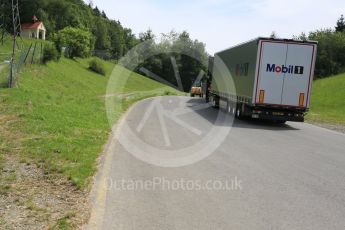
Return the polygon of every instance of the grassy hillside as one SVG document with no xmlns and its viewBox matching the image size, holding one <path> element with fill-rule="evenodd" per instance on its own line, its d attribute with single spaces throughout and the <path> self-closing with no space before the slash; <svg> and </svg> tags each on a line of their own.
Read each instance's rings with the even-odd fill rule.
<svg viewBox="0 0 345 230">
<path fill-rule="evenodd" d="M 314 81 L 311 103 L 311 108 L 310 112 L 307 117 L 307 120 L 314 122 L 324 122 L 329 123 L 340 124 L 345 125 L 345 73 L 336 76 Z"/>
<path fill-rule="evenodd" d="M 7 59 L 11 56 L 12 50 L 12 41 L 10 37 L 8 36 L 6 36 L 4 40 L 4 44 L 2 46 L 0 43 L 0 64 L 5 60 L 9 60 Z"/>
<path fill-rule="evenodd" d="M 78 186 L 82 187 L 87 184 L 88 178 L 95 173 L 96 159 L 101 151 L 103 146 L 106 142 L 110 131 L 105 109 L 105 95 L 108 78 L 115 64 L 103 62 L 107 72 L 106 77 L 96 74 L 88 70 L 88 60 L 76 60 L 62 59 L 59 63 L 50 63 L 46 66 L 39 66 L 35 65 L 26 67 L 20 77 L 19 87 L 12 89 L 0 89 L 0 126 L 4 130 L 0 134 L 0 154 L 8 154 L 14 149 L 19 149 L 20 157 L 23 162 L 33 160 L 43 166 L 47 173 L 54 172 L 61 173 L 67 176 Z M 114 88 L 113 96 L 122 95 L 129 92 L 134 92 L 122 107 L 117 108 L 116 115 L 117 119 L 129 105 L 141 98 L 165 94 L 179 94 L 173 89 L 165 86 L 137 74 L 132 73 L 125 89 Z M 143 93 L 135 94 L 139 91 L 148 91 Z M 17 135 L 7 135 L 10 133 Z"/>
</svg>

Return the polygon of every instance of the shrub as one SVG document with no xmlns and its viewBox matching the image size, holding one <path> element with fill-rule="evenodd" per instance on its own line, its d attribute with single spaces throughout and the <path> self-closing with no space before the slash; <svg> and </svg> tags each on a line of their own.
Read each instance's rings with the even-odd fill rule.
<svg viewBox="0 0 345 230">
<path fill-rule="evenodd" d="M 94 72 L 99 74 L 104 75 L 106 74 L 105 68 L 103 64 L 100 60 L 96 59 L 92 59 L 89 63 L 89 69 Z"/>
<path fill-rule="evenodd" d="M 166 95 L 173 95 L 171 94 L 173 93 L 168 90 L 164 90 L 163 94 Z"/>
<path fill-rule="evenodd" d="M 50 61 L 57 61 L 59 60 L 61 55 L 58 51 L 54 45 L 50 44 L 46 44 L 44 47 L 42 61 L 45 64 Z"/>
<path fill-rule="evenodd" d="M 70 58 L 79 57 L 84 58 L 90 56 L 92 49 L 93 51 L 94 45 L 94 38 L 90 32 L 86 30 L 79 28 L 66 27 L 58 32 L 54 37 L 55 42 L 57 46 L 61 49 L 63 48 L 61 47 L 66 47 L 66 56 Z"/>
</svg>

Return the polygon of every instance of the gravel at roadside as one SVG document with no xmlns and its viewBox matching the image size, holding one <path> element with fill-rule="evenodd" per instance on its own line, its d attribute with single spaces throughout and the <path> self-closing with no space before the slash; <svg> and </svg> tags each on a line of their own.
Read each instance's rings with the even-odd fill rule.
<svg viewBox="0 0 345 230">
<path fill-rule="evenodd" d="M 321 127 L 331 130 L 336 131 L 342 133 L 344 133 L 345 135 L 345 125 L 333 124 L 324 123 L 314 122 L 308 122 L 308 123 Z"/>
</svg>

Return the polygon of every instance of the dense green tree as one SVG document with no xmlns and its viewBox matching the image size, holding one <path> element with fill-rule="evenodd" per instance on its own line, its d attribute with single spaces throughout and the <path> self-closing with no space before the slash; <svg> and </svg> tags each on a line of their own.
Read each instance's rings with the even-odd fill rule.
<svg viewBox="0 0 345 230">
<path fill-rule="evenodd" d="M 93 34 L 97 34 L 96 39 L 95 48 L 101 50 L 109 50 L 111 46 L 110 38 L 108 28 L 109 28 L 106 21 L 104 19 L 100 19 L 94 24 L 96 25 L 95 30 Z"/>
<path fill-rule="evenodd" d="M 341 16 L 337 22 L 337 24 L 335 28 L 336 30 L 336 32 L 345 32 L 345 20 L 343 15 L 341 15 Z"/>
<path fill-rule="evenodd" d="M 167 34 L 163 34 L 161 40 L 157 43 L 154 38 L 155 38 L 151 30 L 149 30 L 139 35 L 140 41 L 143 42 L 140 47 L 126 61 L 126 66 L 133 68 L 131 64 L 137 61 L 139 64 L 134 70 L 142 74 L 143 73 L 142 68 L 146 69 L 164 79 L 177 87 L 179 86 L 176 77 L 178 74 L 181 79 L 183 90 L 188 91 L 201 72 L 205 74 L 208 55 L 205 49 L 205 45 L 197 40 L 191 39 L 189 33 L 185 31 L 181 33 L 176 33 L 174 30 Z"/>
<path fill-rule="evenodd" d="M 4 35 L 6 31 L 10 33 L 12 33 L 13 29 L 12 26 L 12 21 L 11 6 L 10 1 L 2 1 L 0 4 L 0 16 L 1 14 L 0 22 L 2 29 L 1 27 L 0 34 L 1 32 L 0 36 L 2 36 Z"/>
<path fill-rule="evenodd" d="M 146 30 L 148 31 L 139 34 L 139 40 L 142 42 L 152 40 L 156 37 L 155 36 L 152 31 L 151 29 Z"/>
<path fill-rule="evenodd" d="M 111 47 L 111 53 L 113 58 L 118 59 L 123 56 L 124 52 L 125 41 L 124 32 L 119 22 L 112 20 L 109 24 L 109 32 Z"/>
<path fill-rule="evenodd" d="M 315 74 L 315 78 L 322 78 L 327 76 L 336 74 L 340 72 L 345 72 L 345 33 L 341 32 L 336 32 L 330 29 L 323 30 L 319 30 L 312 32 L 310 32 L 306 39 L 305 34 L 300 35 L 298 38 L 302 40 L 306 40 L 307 39 L 311 40 L 318 41 L 318 47 L 316 63 Z"/>
<path fill-rule="evenodd" d="M 55 42 L 60 49 L 65 48 L 65 54 L 70 58 L 78 57 L 82 57 L 82 58 L 90 56 L 91 52 L 93 48 L 94 39 L 92 35 L 89 31 L 77 28 L 67 27 L 57 33 L 55 37 Z"/>
<path fill-rule="evenodd" d="M 335 30 L 329 29 L 318 30 L 310 32 L 308 36 L 304 33 L 298 36 L 294 36 L 294 39 L 307 40 L 311 40 L 318 41 L 318 46 L 316 63 L 315 72 L 315 78 L 321 78 L 337 74 L 341 72 L 345 72 L 345 22 L 342 14 L 339 20 L 338 20 L 336 25 Z"/>
<path fill-rule="evenodd" d="M 318 31 L 309 33 L 309 39 L 318 41 L 318 56 L 316 66 L 316 73 L 317 77 L 322 77 L 339 73 L 345 71 L 345 33 L 338 32 L 334 32 L 330 30 L 322 30 Z"/>
<path fill-rule="evenodd" d="M 208 54 L 207 54 L 205 49 L 205 45 L 197 40 L 192 40 L 188 32 L 183 31 L 172 44 L 172 50 L 178 54 L 176 57 L 183 86 L 185 91 L 189 91 L 192 85 L 197 79 L 200 73 L 206 73 L 206 67 L 208 58 Z"/>
<path fill-rule="evenodd" d="M 125 27 L 123 31 L 124 39 L 124 53 L 126 53 L 140 42 L 136 39 L 136 38 L 131 29 L 126 28 Z"/>
</svg>

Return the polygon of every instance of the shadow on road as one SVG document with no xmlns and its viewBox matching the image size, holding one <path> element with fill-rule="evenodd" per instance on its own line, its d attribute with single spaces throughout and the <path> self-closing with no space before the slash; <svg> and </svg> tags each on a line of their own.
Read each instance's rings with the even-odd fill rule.
<svg viewBox="0 0 345 230">
<path fill-rule="evenodd" d="M 260 129 L 276 131 L 281 131 L 296 130 L 300 130 L 287 124 L 280 124 L 274 123 L 270 121 L 256 120 L 251 119 L 247 119 L 245 120 L 240 120 L 242 121 L 236 120 L 234 122 L 233 127 L 240 128 L 256 129 Z"/>
<path fill-rule="evenodd" d="M 225 116 L 233 116 L 229 114 L 226 114 L 226 112 L 224 108 L 216 109 L 211 107 L 200 110 L 194 110 L 195 113 L 199 115 L 205 119 L 209 122 L 215 125 L 223 125 L 221 126 L 228 125 L 236 128 L 257 129 L 277 131 L 280 131 L 299 130 L 299 129 L 293 127 L 287 124 L 278 124 L 271 121 L 257 120 L 249 119 L 239 120 L 232 117 L 228 120 L 233 120 L 233 124 L 232 122 L 228 123 L 216 122 L 218 115 L 218 113 L 222 113 L 227 115 Z M 190 100 L 186 102 L 192 105 L 190 105 L 190 107 L 199 106 L 197 105 L 205 104 L 205 103 L 204 99 L 200 98 L 195 98 Z"/>
<path fill-rule="evenodd" d="M 203 104 L 205 103 L 205 99 L 199 97 L 197 98 L 192 98 L 187 101 L 187 103 Z"/>
</svg>

